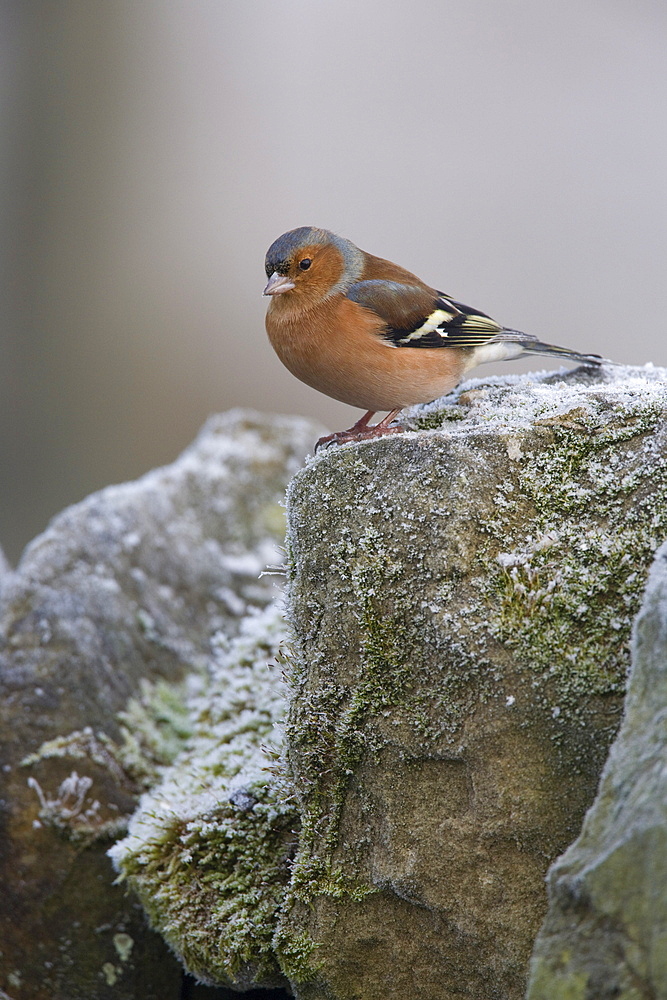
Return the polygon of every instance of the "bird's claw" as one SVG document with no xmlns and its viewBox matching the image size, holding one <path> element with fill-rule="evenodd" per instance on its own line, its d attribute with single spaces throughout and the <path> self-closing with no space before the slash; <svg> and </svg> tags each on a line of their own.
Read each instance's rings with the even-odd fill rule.
<svg viewBox="0 0 667 1000">
<path fill-rule="evenodd" d="M 321 437 L 315 444 L 315 453 L 322 447 L 330 445 L 338 445 L 350 442 L 354 442 L 372 439 L 391 434 L 402 433 L 405 429 L 399 425 L 382 426 L 379 424 L 361 429 L 352 428 Z"/>
</svg>

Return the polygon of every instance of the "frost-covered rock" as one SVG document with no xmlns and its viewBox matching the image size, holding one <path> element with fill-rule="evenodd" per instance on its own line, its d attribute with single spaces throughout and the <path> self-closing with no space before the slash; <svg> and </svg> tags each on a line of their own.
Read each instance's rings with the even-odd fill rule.
<svg viewBox="0 0 667 1000">
<path fill-rule="evenodd" d="M 191 699 L 192 735 L 182 753 L 164 774 L 164 780 L 143 797 L 125 838 L 109 851 L 116 865 L 138 893 L 151 920 L 191 972 L 204 982 L 230 985 L 237 989 L 287 985 L 274 956 L 272 940 L 276 914 L 284 895 L 297 836 L 298 817 L 289 788 L 273 773 L 282 743 L 285 696 L 279 663 L 286 630 L 280 601 L 259 613 L 245 618 L 235 639 L 217 644 L 205 681 Z"/>
<path fill-rule="evenodd" d="M 22 694 L 49 680 L 50 714 L 33 711 L 32 766 L 12 771 L 12 835 L 22 851 L 35 845 L 25 817 L 36 819 L 41 850 L 60 879 L 83 857 L 97 879 L 104 835 L 111 835 L 145 789 L 126 836 L 111 850 L 117 867 L 173 950 L 202 981 L 240 988 L 288 983 L 297 999 L 518 1000 L 523 994 L 532 942 L 546 911 L 545 870 L 577 834 L 620 720 L 632 624 L 655 551 L 667 534 L 667 372 L 649 368 L 473 380 L 443 400 L 405 413 L 406 434 L 323 450 L 292 478 L 288 499 L 289 645 L 268 579 L 256 580 L 259 563 L 275 559 L 263 546 L 280 535 L 277 498 L 318 431 L 299 422 L 228 417 L 219 476 L 184 462 L 176 481 L 147 479 L 149 515 L 136 515 L 123 488 L 104 492 L 114 517 L 96 517 L 96 497 L 88 500 L 66 546 L 39 543 L 10 586 L 14 677 Z M 65 955 L 85 968 L 90 998 L 145 996 L 144 981 L 169 1000 L 174 978 L 139 933 L 140 922 L 119 894 L 117 920 L 97 901 L 95 922 L 110 953 L 101 966 L 86 923 Z M 51 995 L 63 995 L 63 963 L 46 981 Z M 540 970 L 550 971 L 548 922 Z M 637 797 L 618 791 L 626 816 Z M 256 445 L 267 435 L 271 445 L 258 461 Z M 657 700 L 661 683 L 645 681 Z M 251 528 L 238 524 L 249 507 Z"/>
<path fill-rule="evenodd" d="M 138 796 L 180 751 L 192 730 L 188 704 L 212 662 L 219 658 L 222 636 L 234 637 L 243 622 L 276 599 L 275 577 L 258 578 L 269 563 L 283 562 L 284 493 L 288 478 L 299 468 L 321 429 L 301 419 L 235 411 L 210 420 L 192 446 L 172 465 L 153 471 L 134 483 L 110 487 L 61 513 L 27 549 L 16 571 L 3 576 L 0 600 L 0 759 L 2 763 L 2 900 L 0 904 L 0 987 L 17 1000 L 81 997 L 98 1000 L 159 996 L 161 1000 L 180 998 L 182 972 L 156 934 L 148 933 L 140 906 L 117 885 L 106 851 L 135 808 Z"/>
<path fill-rule="evenodd" d="M 528 1000 L 636 1000 L 667 997 L 667 544 L 657 553 L 633 639 L 633 660 L 622 727 L 605 766 L 599 791 L 578 839 L 552 867 L 549 874 L 549 909 L 534 950 Z"/>
<path fill-rule="evenodd" d="M 142 803 L 126 838 L 113 851 L 116 862 L 177 954 L 204 981 L 244 988 L 288 980 L 297 998 L 336 1000 L 350 997 L 517 998 L 523 995 L 527 958 L 546 906 L 543 880 L 548 864 L 575 836 L 594 789 L 621 711 L 630 629 L 654 551 L 667 528 L 667 391 L 657 370 L 609 372 L 605 383 L 585 373 L 471 382 L 446 399 L 406 414 L 414 434 L 326 450 L 295 477 L 289 490 L 290 614 L 294 636 L 284 664 L 290 695 L 281 762 L 275 771 L 266 766 L 278 749 L 274 727 L 282 712 L 275 656 L 283 632 L 274 608 L 250 620 L 217 660 L 190 744 Z M 257 756 L 271 729 L 274 750 Z"/>
<path fill-rule="evenodd" d="M 277 953 L 299 999 L 346 1000 L 350 997 L 517 998 L 523 996 L 532 943 L 546 909 L 544 878 L 548 865 L 576 836 L 620 720 L 631 627 L 655 551 L 667 530 L 667 372 L 650 368 L 497 379 L 469 383 L 447 398 L 407 414 L 411 433 L 323 451 L 293 479 L 289 491 L 290 615 L 295 635 L 290 671 L 294 693 L 286 726 L 286 752 L 301 819 L 301 838 L 274 939 Z"/>
</svg>

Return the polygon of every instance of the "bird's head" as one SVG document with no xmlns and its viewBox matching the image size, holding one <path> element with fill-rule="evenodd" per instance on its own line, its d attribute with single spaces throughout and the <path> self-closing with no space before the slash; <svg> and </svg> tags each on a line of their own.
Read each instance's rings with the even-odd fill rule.
<svg viewBox="0 0 667 1000">
<path fill-rule="evenodd" d="M 285 302 L 298 300 L 300 306 L 312 305 L 344 290 L 359 279 L 364 267 L 364 254 L 354 244 L 328 231 L 314 227 L 301 227 L 285 233 L 272 244 L 266 255 L 265 266 L 268 282 L 262 294 L 270 296 L 285 296 Z"/>
</svg>

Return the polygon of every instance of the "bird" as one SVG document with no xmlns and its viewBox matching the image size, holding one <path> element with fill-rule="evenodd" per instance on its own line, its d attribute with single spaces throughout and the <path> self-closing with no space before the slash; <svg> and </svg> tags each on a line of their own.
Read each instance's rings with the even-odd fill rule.
<svg viewBox="0 0 667 1000">
<path fill-rule="evenodd" d="M 349 240 L 325 229 L 305 225 L 284 233 L 269 246 L 264 265 L 268 281 L 262 293 L 270 298 L 265 321 L 269 340 L 282 363 L 301 381 L 333 398 L 366 411 L 350 428 L 320 438 L 315 448 L 400 433 L 404 428 L 392 422 L 404 407 L 432 401 L 455 388 L 467 372 L 483 363 L 515 359 L 524 354 L 548 355 L 590 366 L 612 363 L 598 355 L 582 353 L 543 342 L 533 335 L 502 326 L 487 314 L 464 304 L 431 286 L 401 266 L 361 250 Z M 370 424 L 375 413 L 389 411 L 378 423 Z"/>
</svg>

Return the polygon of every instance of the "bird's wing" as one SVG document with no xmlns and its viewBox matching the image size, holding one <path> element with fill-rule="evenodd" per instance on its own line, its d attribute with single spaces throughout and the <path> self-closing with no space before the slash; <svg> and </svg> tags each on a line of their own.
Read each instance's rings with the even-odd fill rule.
<svg viewBox="0 0 667 1000">
<path fill-rule="evenodd" d="M 401 347 L 448 348 L 474 348 L 489 342 L 501 332 L 502 327 L 487 315 L 455 301 L 441 292 L 418 286 L 380 279 L 370 279 L 355 283 L 347 290 L 347 297 L 354 302 L 375 312 L 386 324 L 381 334 L 391 346 Z"/>
</svg>

